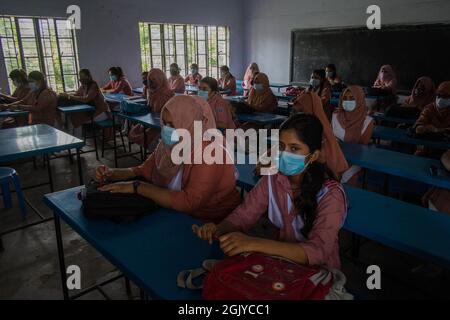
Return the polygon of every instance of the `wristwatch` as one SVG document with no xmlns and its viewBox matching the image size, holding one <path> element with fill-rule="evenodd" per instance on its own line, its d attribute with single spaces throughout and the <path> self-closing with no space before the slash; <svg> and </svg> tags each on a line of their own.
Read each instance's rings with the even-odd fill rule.
<svg viewBox="0 0 450 320">
<path fill-rule="evenodd" d="M 133 184 L 133 188 L 134 194 L 138 194 L 138 187 L 140 186 L 141 182 L 139 181 L 134 181 Z"/>
</svg>

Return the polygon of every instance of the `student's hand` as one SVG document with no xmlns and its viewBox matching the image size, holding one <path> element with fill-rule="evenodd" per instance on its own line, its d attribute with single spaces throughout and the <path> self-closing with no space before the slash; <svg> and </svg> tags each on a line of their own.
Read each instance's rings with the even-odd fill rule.
<svg viewBox="0 0 450 320">
<path fill-rule="evenodd" d="M 95 180 L 98 182 L 103 182 L 106 180 L 107 180 L 112 177 L 114 171 L 108 167 L 104 165 L 100 166 L 96 169 L 95 177 Z"/>
<path fill-rule="evenodd" d="M 99 188 L 97 189 L 101 191 L 106 191 L 112 193 L 129 193 L 127 194 L 134 193 L 134 191 L 133 182 L 116 182 L 118 183 L 109 184 Z"/>
<path fill-rule="evenodd" d="M 253 251 L 253 245 L 256 239 L 252 237 L 246 235 L 240 232 L 233 232 L 226 234 L 219 237 L 220 246 L 224 253 L 229 256 L 233 256 L 241 253 Z"/>
<path fill-rule="evenodd" d="M 217 230 L 217 225 L 213 223 L 207 223 L 201 226 L 196 225 L 192 225 L 192 230 L 197 236 L 203 240 L 207 240 L 210 244 L 212 244 L 214 237 L 215 234 Z"/>
</svg>

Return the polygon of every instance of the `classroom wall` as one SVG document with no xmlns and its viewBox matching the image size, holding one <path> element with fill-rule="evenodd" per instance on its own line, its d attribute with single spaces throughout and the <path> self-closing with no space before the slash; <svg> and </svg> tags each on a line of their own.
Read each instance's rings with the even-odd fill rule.
<svg viewBox="0 0 450 320">
<path fill-rule="evenodd" d="M 89 68 L 99 83 L 104 83 L 107 79 L 106 70 L 111 66 L 119 65 L 123 68 L 133 86 L 141 86 L 141 64 L 138 25 L 139 21 L 150 22 L 183 23 L 190 24 L 223 25 L 230 26 L 230 65 L 232 72 L 241 77 L 244 53 L 243 28 L 243 0 L 228 0 L 225 5 L 221 0 L 197 0 L 193 1 L 177 0 L 109 0 L 105 1 L 97 0 L 41 0 L 37 1 L 27 0 L 0 0 L 0 14 L 34 16 L 43 16 L 66 17 L 66 7 L 72 4 L 80 5 L 81 11 L 81 30 L 77 31 L 78 48 L 80 67 Z M 0 63 L 0 87 L 4 88 L 8 86 L 3 58 Z"/>
<path fill-rule="evenodd" d="M 245 48 L 246 52 L 245 65 L 253 61 L 258 63 L 261 69 L 269 75 L 272 82 L 289 82 L 290 60 L 291 30 L 299 28 L 320 28 L 354 26 L 365 26 L 367 17 L 366 8 L 373 3 L 381 7 L 381 24 L 404 24 L 421 23 L 450 22 L 450 1 L 445 0 L 320 0 L 245 0 Z"/>
</svg>

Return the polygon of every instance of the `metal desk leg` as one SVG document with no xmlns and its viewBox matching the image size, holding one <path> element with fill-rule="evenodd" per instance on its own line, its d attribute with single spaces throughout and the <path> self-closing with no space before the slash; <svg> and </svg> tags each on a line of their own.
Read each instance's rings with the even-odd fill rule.
<svg viewBox="0 0 450 320">
<path fill-rule="evenodd" d="M 62 237 L 60 221 L 60 219 L 58 215 L 54 213 L 54 218 L 56 237 L 58 254 L 60 273 L 62 283 L 62 287 L 63 295 L 64 300 L 69 300 L 69 294 L 67 286 L 66 269 L 65 261 L 63 244 Z"/>
<path fill-rule="evenodd" d="M 51 192 L 54 192 L 54 186 L 53 182 L 51 169 L 50 158 L 48 154 L 47 153 L 44 157 L 44 163 L 48 164 L 47 165 L 48 175 L 50 188 Z"/>
<path fill-rule="evenodd" d="M 92 112 L 91 117 L 91 124 L 92 136 L 94 141 L 94 145 L 96 157 L 97 160 L 99 160 L 98 151 L 96 135 L 95 126 L 94 117 Z"/>
<path fill-rule="evenodd" d="M 114 112 L 112 112 L 112 116 L 113 132 L 113 144 L 114 158 L 115 168 L 119 167 L 118 166 L 117 150 L 116 137 L 116 132 L 115 117 Z"/>
<path fill-rule="evenodd" d="M 84 185 L 83 173 L 82 172 L 82 167 L 80 153 L 80 149 L 77 149 L 77 162 L 79 178 L 80 185 Z"/>
</svg>

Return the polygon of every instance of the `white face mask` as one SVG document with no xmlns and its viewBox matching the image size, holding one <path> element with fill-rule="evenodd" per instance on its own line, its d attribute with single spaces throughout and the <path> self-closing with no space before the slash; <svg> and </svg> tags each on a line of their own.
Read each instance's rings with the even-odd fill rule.
<svg viewBox="0 0 450 320">
<path fill-rule="evenodd" d="M 436 105 L 438 109 L 443 109 L 449 107 L 450 107 L 450 99 L 446 99 L 438 97 L 436 99 Z"/>
<path fill-rule="evenodd" d="M 350 112 L 354 111 L 356 108 L 356 101 L 354 100 L 346 100 L 342 102 L 342 106 L 345 111 Z"/>
<path fill-rule="evenodd" d="M 316 88 L 320 86 L 320 80 L 316 79 L 310 79 L 310 85 L 314 88 Z"/>
<path fill-rule="evenodd" d="M 330 72 L 326 72 L 326 77 L 329 78 L 333 77 L 334 76 L 334 72 L 328 71 Z"/>
<path fill-rule="evenodd" d="M 254 88 L 257 92 L 261 92 L 264 91 L 264 85 L 261 83 L 256 83 L 255 85 L 254 83 Z"/>
</svg>

